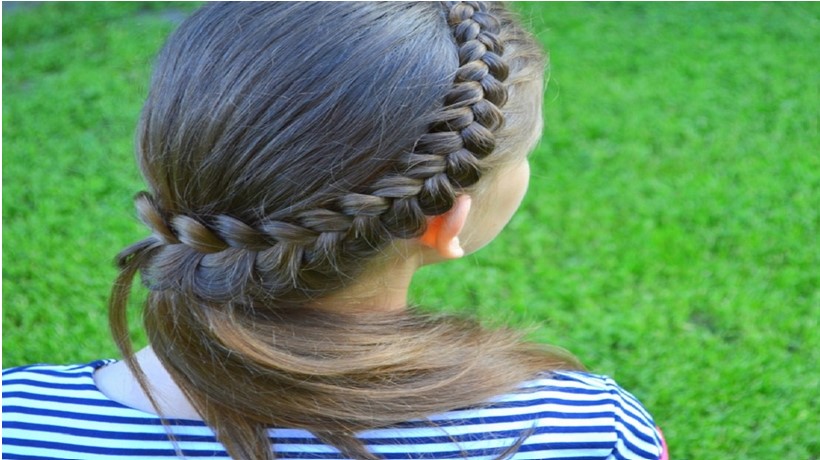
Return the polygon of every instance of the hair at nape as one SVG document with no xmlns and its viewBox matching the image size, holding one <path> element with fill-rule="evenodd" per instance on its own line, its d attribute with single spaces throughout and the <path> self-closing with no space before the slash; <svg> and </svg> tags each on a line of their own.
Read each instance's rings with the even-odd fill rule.
<svg viewBox="0 0 820 460">
<path fill-rule="evenodd" d="M 156 354 L 235 459 L 272 458 L 265 426 L 304 427 L 356 458 L 372 458 L 351 435 L 359 431 L 476 403 L 508 389 L 539 370 L 576 366 L 570 358 L 521 341 L 517 332 L 485 329 L 467 320 L 407 314 L 372 314 L 352 319 L 299 307 L 343 287 L 393 240 L 420 237 L 429 217 L 449 211 L 459 194 L 482 185 L 481 177 L 522 152 L 521 146 L 538 124 L 545 55 L 503 6 L 478 2 L 382 2 L 376 3 L 239 2 L 206 4 L 174 31 L 159 56 L 138 129 L 137 157 L 150 191 L 136 195 L 137 211 L 152 233 L 117 256 L 121 271 L 111 299 L 111 329 L 127 361 L 144 386 L 144 378 L 133 359 L 124 312 L 132 278 L 138 273 L 150 291 L 143 310 L 146 330 Z"/>
</svg>

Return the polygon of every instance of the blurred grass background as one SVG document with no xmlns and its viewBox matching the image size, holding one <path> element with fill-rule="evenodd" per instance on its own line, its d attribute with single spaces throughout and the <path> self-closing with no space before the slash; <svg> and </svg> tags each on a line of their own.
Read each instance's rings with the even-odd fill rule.
<svg viewBox="0 0 820 460">
<path fill-rule="evenodd" d="M 820 459 L 820 330 L 820 248 L 817 243 L 820 176 L 818 121 L 820 4 L 730 3 L 634 4 L 539 3 L 518 5 L 526 21 L 551 52 L 551 79 L 545 98 L 546 135 L 532 159 L 533 177 L 528 198 L 506 232 L 487 249 L 463 260 L 422 270 L 414 283 L 413 301 L 435 309 L 472 312 L 488 320 L 535 327 L 534 338 L 570 349 L 594 372 L 609 374 L 642 399 L 666 432 L 674 459 Z M 107 333 L 105 304 L 115 272 L 110 261 L 116 252 L 146 234 L 133 216 L 131 196 L 143 187 L 133 161 L 133 130 L 147 87 L 151 61 L 166 35 L 196 5 L 172 3 L 48 3 L 6 9 L 3 19 L 3 368 L 34 362 L 70 363 L 117 356 Z"/>
</svg>

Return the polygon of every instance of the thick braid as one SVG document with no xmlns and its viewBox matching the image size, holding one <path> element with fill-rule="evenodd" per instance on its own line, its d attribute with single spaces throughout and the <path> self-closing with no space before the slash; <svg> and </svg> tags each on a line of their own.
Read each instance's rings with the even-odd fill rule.
<svg viewBox="0 0 820 460">
<path fill-rule="evenodd" d="M 482 172 L 482 162 L 495 148 L 494 132 L 502 126 L 504 118 L 500 109 L 507 100 L 507 66 L 502 59 L 503 47 L 498 38 L 500 25 L 484 2 L 446 2 L 446 16 L 458 49 L 459 64 L 452 87 L 445 97 L 443 107 L 433 116 L 429 131 L 418 139 L 413 151 L 397 166 L 398 173 L 378 179 L 366 193 L 347 193 L 317 209 L 301 211 L 284 219 L 262 219 L 252 225 L 227 215 L 197 217 L 165 214 L 150 195 L 143 192 L 135 198 L 140 219 L 152 230 L 153 235 L 125 250 L 118 256 L 121 266 L 138 251 L 151 251 L 150 261 L 142 270 L 144 283 L 154 290 L 171 289 L 209 301 L 223 302 L 251 297 L 287 300 L 321 295 L 329 277 L 343 279 L 354 276 L 361 263 L 350 264 L 349 260 L 371 256 L 392 238 L 418 237 L 426 227 L 427 216 L 443 214 L 453 206 L 457 191 L 478 182 Z"/>
<path fill-rule="evenodd" d="M 450 209 L 454 202 L 457 190 L 470 186 L 477 182 L 482 172 L 481 160 L 491 154 L 496 146 L 493 132 L 501 127 L 504 118 L 500 109 L 507 100 L 507 89 L 503 82 L 508 77 L 508 68 L 502 59 L 503 47 L 499 40 L 500 22 L 490 14 L 488 6 L 483 2 L 447 2 L 447 19 L 458 47 L 459 66 L 452 89 L 446 95 L 443 108 L 434 118 L 429 132 L 419 139 L 413 153 L 404 162 L 403 175 L 408 181 L 402 191 L 405 196 L 396 196 L 391 210 L 383 218 L 395 237 L 417 236 L 424 228 L 423 222 L 413 232 L 410 225 L 405 225 L 402 229 L 392 228 L 391 224 L 402 216 L 414 215 L 416 221 L 423 220 L 423 216 L 438 215 Z M 385 196 L 379 188 L 395 189 L 396 178 L 386 178 L 378 182 L 374 194 Z"/>
<path fill-rule="evenodd" d="M 268 295 L 279 299 L 287 298 L 286 291 L 310 289 L 303 279 L 306 271 L 331 271 L 336 267 L 335 256 L 342 250 L 338 245 L 359 227 L 367 227 L 360 222 L 365 216 L 359 215 L 352 217 L 338 212 L 322 209 L 298 213 L 292 221 L 264 220 L 256 228 L 230 216 L 222 215 L 212 216 L 206 220 L 178 214 L 168 220 L 149 193 L 141 192 L 135 199 L 140 218 L 154 233 L 134 247 L 153 251 L 150 264 L 142 270 L 144 282 L 154 290 L 173 289 L 208 301 L 221 302 L 238 299 L 250 295 Z M 375 209 L 387 207 L 384 203 L 374 208 L 372 198 L 368 200 L 352 200 L 350 212 L 361 211 L 375 213 Z M 135 251 L 130 248 L 120 255 L 121 264 Z"/>
</svg>

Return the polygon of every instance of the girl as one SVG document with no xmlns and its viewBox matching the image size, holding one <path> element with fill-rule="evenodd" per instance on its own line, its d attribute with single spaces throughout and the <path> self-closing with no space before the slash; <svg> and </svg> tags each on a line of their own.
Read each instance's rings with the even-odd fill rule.
<svg viewBox="0 0 820 460">
<path fill-rule="evenodd" d="M 229 457 L 236 459 L 429 459 L 660 458 L 662 443 L 649 415 L 635 399 L 609 379 L 584 373 L 574 357 L 524 341 L 510 330 L 489 330 L 465 319 L 422 315 L 406 305 L 411 275 L 423 265 L 463 256 L 490 242 L 512 216 L 526 191 L 529 169 L 526 156 L 540 136 L 544 54 L 502 6 L 467 3 L 232 3 L 207 5 L 182 24 L 161 52 L 138 128 L 137 154 L 149 191 L 136 195 L 137 213 L 152 234 L 118 254 L 119 273 L 110 302 L 110 325 L 124 359 L 73 366 L 32 366 L 4 371 L 4 459 Z M 129 339 L 125 312 L 132 281 L 138 273 L 149 290 L 142 315 L 151 346 L 135 353 Z"/>
</svg>

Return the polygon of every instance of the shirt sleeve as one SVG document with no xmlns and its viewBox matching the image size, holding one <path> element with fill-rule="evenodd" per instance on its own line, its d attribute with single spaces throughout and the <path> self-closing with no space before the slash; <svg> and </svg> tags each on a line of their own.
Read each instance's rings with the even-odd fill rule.
<svg viewBox="0 0 820 460">
<path fill-rule="evenodd" d="M 617 385 L 613 381 L 609 380 L 610 393 L 614 404 L 614 420 L 617 439 L 608 460 L 658 460 L 662 458 L 663 444 L 660 434 L 652 418 L 639 401 L 631 394 Z"/>
</svg>

